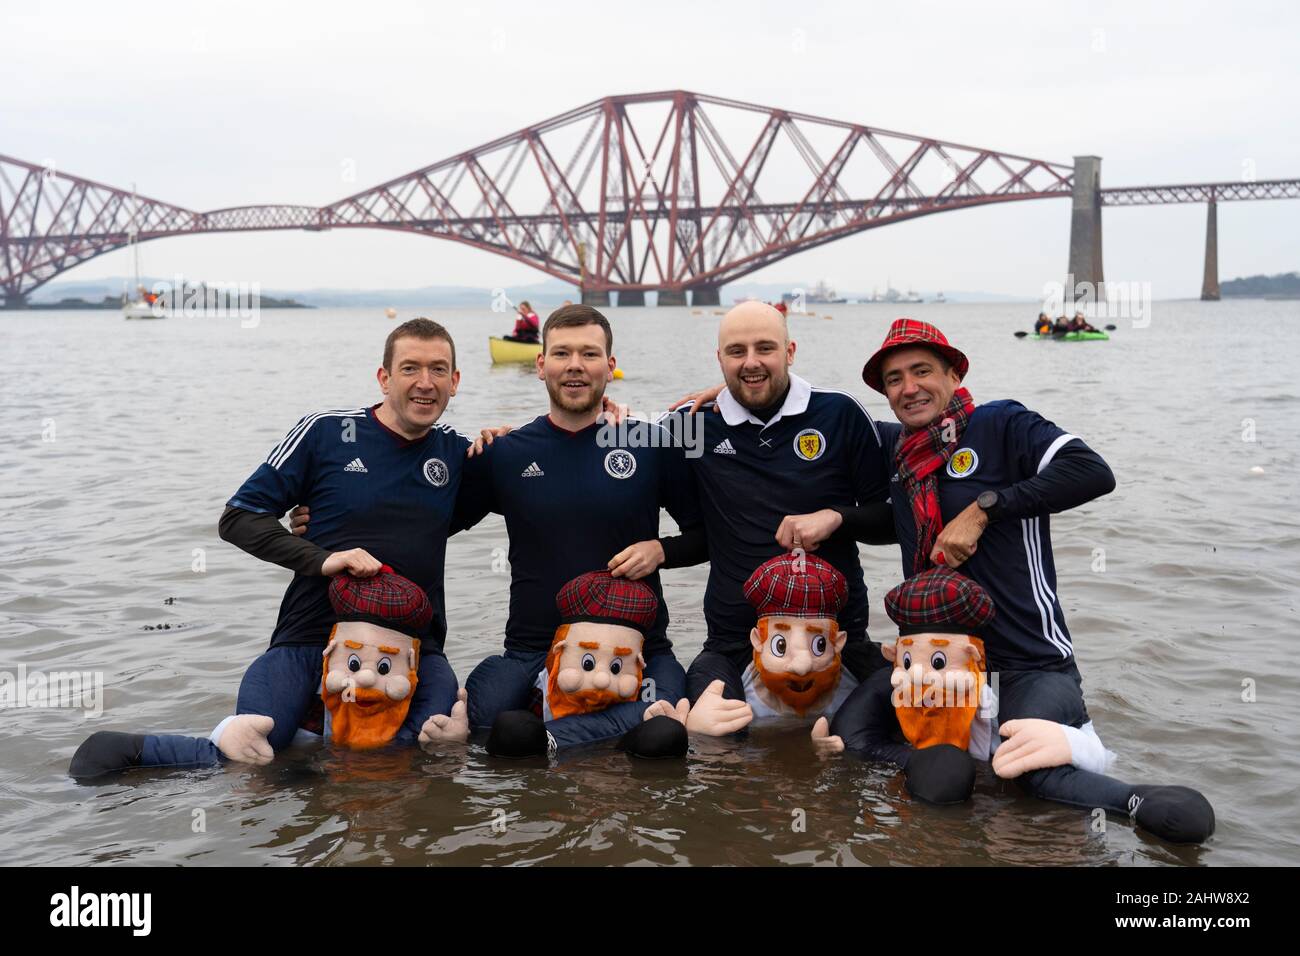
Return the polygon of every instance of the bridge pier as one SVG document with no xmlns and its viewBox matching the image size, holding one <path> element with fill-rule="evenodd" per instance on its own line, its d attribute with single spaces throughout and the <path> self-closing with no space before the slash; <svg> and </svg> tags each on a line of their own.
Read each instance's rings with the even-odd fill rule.
<svg viewBox="0 0 1300 956">
<path fill-rule="evenodd" d="M 618 298 L 617 303 L 619 307 L 632 306 L 645 306 L 645 294 L 643 290 L 622 290 L 618 292 Z"/>
<path fill-rule="evenodd" d="M 610 307 L 610 296 L 608 290 L 591 290 L 583 289 L 581 293 L 581 304 L 596 307 Z"/>
<path fill-rule="evenodd" d="M 1072 294 L 1076 304 L 1081 306 L 1092 301 L 1104 301 L 1100 172 L 1101 158 L 1094 156 L 1075 156 L 1074 162 L 1073 196 L 1069 256 L 1069 288 L 1066 295 L 1067 301 Z"/>
<path fill-rule="evenodd" d="M 1203 282 L 1201 294 L 1201 301 L 1220 301 L 1220 293 L 1217 262 L 1217 200 L 1212 194 L 1207 206 L 1207 222 Z"/>
<path fill-rule="evenodd" d="M 676 307 L 683 307 L 687 305 L 687 298 L 685 290 L 676 290 L 662 289 L 658 291 L 657 305 L 663 307 L 669 306 Z"/>
<path fill-rule="evenodd" d="M 27 295 L 12 291 L 5 291 L 3 294 L 3 305 L 0 305 L 0 309 L 9 310 L 27 309 Z"/>
<path fill-rule="evenodd" d="M 715 306 L 720 305 L 720 291 L 718 287 L 697 287 L 692 290 L 692 306 Z"/>
</svg>

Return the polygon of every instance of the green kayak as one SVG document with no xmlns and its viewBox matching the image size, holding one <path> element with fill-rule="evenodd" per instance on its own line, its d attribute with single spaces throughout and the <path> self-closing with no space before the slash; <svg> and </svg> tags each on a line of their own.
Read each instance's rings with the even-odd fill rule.
<svg viewBox="0 0 1300 956">
<path fill-rule="evenodd" d="M 1098 340 L 1105 341 L 1109 340 L 1109 335 L 1103 331 L 1090 332 L 1086 331 L 1075 331 L 1059 335 L 1050 334 L 1044 335 L 1035 334 L 1030 336 L 1041 340 L 1070 341 L 1083 341 Z"/>
</svg>

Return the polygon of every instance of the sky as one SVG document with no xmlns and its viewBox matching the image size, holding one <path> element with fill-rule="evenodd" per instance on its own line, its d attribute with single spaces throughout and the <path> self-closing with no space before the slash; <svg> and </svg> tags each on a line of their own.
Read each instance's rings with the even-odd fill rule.
<svg viewBox="0 0 1300 956">
<path fill-rule="evenodd" d="M 6 0 L 0 18 L 0 152 L 199 210 L 266 202 L 321 205 L 606 95 L 679 88 L 1061 162 L 1083 154 L 1101 155 L 1103 186 L 1300 177 L 1300 67 L 1292 47 L 1300 31 L 1300 6 L 1292 3 L 1074 3 L 936 4 L 785 2 L 707 3 L 337 3 L 16 3 Z M 1066 272 L 1069 201 L 1047 200 L 945 213 L 858 234 L 778 262 L 747 278 L 802 286 L 820 278 L 845 291 L 880 287 L 980 291 L 1032 297 Z M 260 282 L 264 289 L 407 288 L 431 285 L 511 286 L 546 278 L 527 266 L 452 242 L 375 230 L 169 238 L 141 246 L 144 273 Z M 1203 205 L 1106 209 L 1104 247 L 1107 279 L 1149 282 L 1156 299 L 1199 295 L 1204 239 Z M 1219 204 L 1220 278 L 1300 269 L 1300 200 Z M 102 256 L 60 276 L 67 281 L 130 274 L 127 252 Z"/>
</svg>

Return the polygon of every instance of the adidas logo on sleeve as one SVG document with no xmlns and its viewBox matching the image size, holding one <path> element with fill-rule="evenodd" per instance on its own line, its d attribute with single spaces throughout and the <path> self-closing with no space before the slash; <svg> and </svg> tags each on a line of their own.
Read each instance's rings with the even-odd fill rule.
<svg viewBox="0 0 1300 956">
<path fill-rule="evenodd" d="M 368 473 L 368 469 L 365 467 L 360 458 L 354 458 L 349 464 L 345 466 L 344 471 L 347 472 Z"/>
<path fill-rule="evenodd" d="M 735 455 L 736 452 L 729 439 L 725 439 L 712 449 L 713 453 L 718 454 Z"/>
<path fill-rule="evenodd" d="M 527 478 L 530 477 L 539 477 L 544 476 L 544 472 L 534 460 L 521 474 L 521 477 Z"/>
</svg>

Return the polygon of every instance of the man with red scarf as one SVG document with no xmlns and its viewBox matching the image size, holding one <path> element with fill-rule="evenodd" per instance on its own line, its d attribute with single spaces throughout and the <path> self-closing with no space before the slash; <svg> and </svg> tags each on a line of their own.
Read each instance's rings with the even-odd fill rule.
<svg viewBox="0 0 1300 956">
<path fill-rule="evenodd" d="M 938 566 L 958 567 L 990 595 L 998 611 L 985 636 L 989 673 L 997 675 L 1002 745 L 1017 759 L 993 761 L 995 772 L 1017 780 L 1032 796 L 1130 815 L 1139 826 L 1174 842 L 1203 842 L 1214 830 L 1213 811 L 1202 795 L 1188 788 L 1134 785 L 1069 764 L 1057 767 L 1037 760 L 1017 735 L 1043 726 L 1022 719 L 1049 721 L 1077 730 L 1091 731 L 1070 635 L 1057 592 L 1048 516 L 1086 503 L 1115 489 L 1114 476 L 1104 460 L 1081 440 L 1015 401 L 1001 400 L 978 405 L 962 383 L 970 362 L 934 325 L 905 318 L 894 322 L 882 345 L 863 367 L 863 381 L 886 396 L 902 428 L 881 425 L 883 443 L 891 448 L 895 474 L 891 482 L 892 519 L 908 577 Z M 907 765 L 918 753 L 904 746 L 880 744 L 872 726 L 880 696 L 889 697 L 889 672 L 879 672 L 857 689 L 836 715 L 829 729 L 820 721 L 813 734 L 823 748 L 837 737 L 850 752 Z M 880 517 L 880 506 L 866 506 L 846 515 L 846 524 L 869 536 L 870 514 Z M 1063 745 L 1075 736 L 1062 729 Z"/>
</svg>

